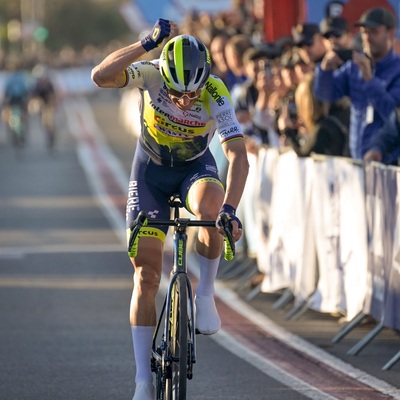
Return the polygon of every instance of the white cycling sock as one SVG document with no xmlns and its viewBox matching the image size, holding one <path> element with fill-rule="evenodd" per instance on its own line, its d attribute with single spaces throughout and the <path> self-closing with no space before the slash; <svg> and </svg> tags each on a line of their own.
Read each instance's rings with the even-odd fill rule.
<svg viewBox="0 0 400 400">
<path fill-rule="evenodd" d="M 136 373 L 135 380 L 136 382 L 145 381 L 153 381 L 153 376 L 150 365 L 151 349 L 152 345 L 153 335 L 155 328 L 154 326 L 131 326 L 132 337 L 133 341 L 134 352 L 136 367 Z"/>
<path fill-rule="evenodd" d="M 209 259 L 197 253 L 199 264 L 200 272 L 200 276 L 198 285 L 196 290 L 196 294 L 203 296 L 214 296 L 214 283 L 218 270 L 220 259 L 220 257 L 213 259 Z"/>
</svg>

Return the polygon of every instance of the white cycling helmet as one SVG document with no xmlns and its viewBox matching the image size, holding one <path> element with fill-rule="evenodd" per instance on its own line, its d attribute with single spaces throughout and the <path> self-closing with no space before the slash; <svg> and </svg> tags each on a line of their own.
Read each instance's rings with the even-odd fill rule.
<svg viewBox="0 0 400 400">
<path fill-rule="evenodd" d="M 211 64 L 211 58 L 208 49 L 201 41 L 194 37 L 189 35 L 180 35 L 168 41 L 164 47 L 160 59 L 160 71 L 163 78 L 168 87 L 174 90 L 184 93 L 193 92 L 203 87 L 210 74 Z"/>
</svg>

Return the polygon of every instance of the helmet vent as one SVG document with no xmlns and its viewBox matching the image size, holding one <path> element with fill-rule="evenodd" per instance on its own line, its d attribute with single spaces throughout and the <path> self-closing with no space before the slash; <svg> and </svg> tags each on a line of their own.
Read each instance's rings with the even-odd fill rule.
<svg viewBox="0 0 400 400">
<path fill-rule="evenodd" d="M 195 83 L 198 83 L 200 80 L 204 70 L 204 68 L 199 68 L 197 72 L 196 78 L 195 79 Z"/>
<path fill-rule="evenodd" d="M 170 70 L 171 76 L 174 82 L 179 82 L 179 80 L 177 76 L 176 69 L 174 68 L 170 68 Z"/>
<path fill-rule="evenodd" d="M 184 82 L 185 86 L 188 86 L 189 82 L 190 84 L 191 76 L 191 71 L 189 70 L 184 70 Z"/>
</svg>

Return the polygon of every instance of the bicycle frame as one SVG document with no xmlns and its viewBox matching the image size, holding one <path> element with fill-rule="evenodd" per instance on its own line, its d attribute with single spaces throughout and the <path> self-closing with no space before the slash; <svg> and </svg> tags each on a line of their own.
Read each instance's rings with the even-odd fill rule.
<svg viewBox="0 0 400 400">
<path fill-rule="evenodd" d="M 179 274 L 185 274 L 189 304 L 189 311 L 188 309 L 189 316 L 190 334 L 191 332 L 190 342 L 193 347 L 191 350 L 192 355 L 191 362 L 195 364 L 195 342 L 194 319 L 193 294 L 191 284 L 187 274 L 186 252 L 187 242 L 187 236 L 186 232 L 188 219 L 179 218 L 175 220 L 177 224 L 173 238 L 173 260 L 172 275 L 169 284 L 167 293 L 157 326 L 155 332 L 153 342 L 153 354 L 155 349 L 157 336 L 161 325 L 162 325 L 162 317 L 166 309 L 171 311 L 171 296 L 174 285 Z M 166 315 L 164 326 L 165 345 L 168 350 L 169 340 L 167 333 L 170 328 L 170 319 Z M 158 352 L 154 355 L 157 356 Z"/>
<path fill-rule="evenodd" d="M 165 363 L 170 364 L 177 361 L 170 352 L 172 345 L 170 341 L 171 323 L 171 313 L 175 311 L 173 305 L 174 285 L 183 275 L 187 291 L 184 295 L 187 296 L 187 327 L 189 334 L 187 338 L 187 347 L 186 374 L 185 379 L 192 379 L 193 375 L 193 365 L 196 361 L 196 345 L 194 319 L 194 307 L 193 294 L 190 280 L 188 276 L 187 259 L 187 235 L 186 231 L 189 226 L 198 225 L 215 227 L 215 221 L 192 221 L 187 218 L 181 218 L 179 215 L 179 208 L 184 206 L 175 200 L 170 203 L 174 210 L 174 220 L 160 221 L 149 221 L 149 225 L 167 225 L 174 226 L 173 243 L 173 262 L 171 275 L 166 296 L 164 302 L 157 324 L 153 339 L 151 364 L 153 372 L 157 372 L 161 365 L 165 368 Z M 162 325 L 163 329 L 161 344 L 157 347 L 157 341 Z"/>
</svg>

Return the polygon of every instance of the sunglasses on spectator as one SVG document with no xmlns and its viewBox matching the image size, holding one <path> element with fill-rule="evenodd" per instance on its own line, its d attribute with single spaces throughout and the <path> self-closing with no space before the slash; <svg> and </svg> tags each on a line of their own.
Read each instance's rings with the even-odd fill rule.
<svg viewBox="0 0 400 400">
<path fill-rule="evenodd" d="M 325 34 L 324 33 L 324 38 L 328 39 L 335 38 L 337 39 L 343 36 L 343 33 L 337 32 L 329 32 Z"/>
<path fill-rule="evenodd" d="M 170 96 L 175 99 L 178 100 L 182 99 L 185 97 L 190 100 L 194 100 L 198 98 L 199 97 L 201 93 L 201 89 L 199 89 L 196 91 L 185 93 L 180 92 L 170 88 L 168 90 Z"/>
<path fill-rule="evenodd" d="M 310 40 L 305 40 L 297 44 L 298 49 L 299 48 L 306 47 L 310 47 L 314 44 L 314 40 L 312 39 L 308 39 Z"/>
</svg>

